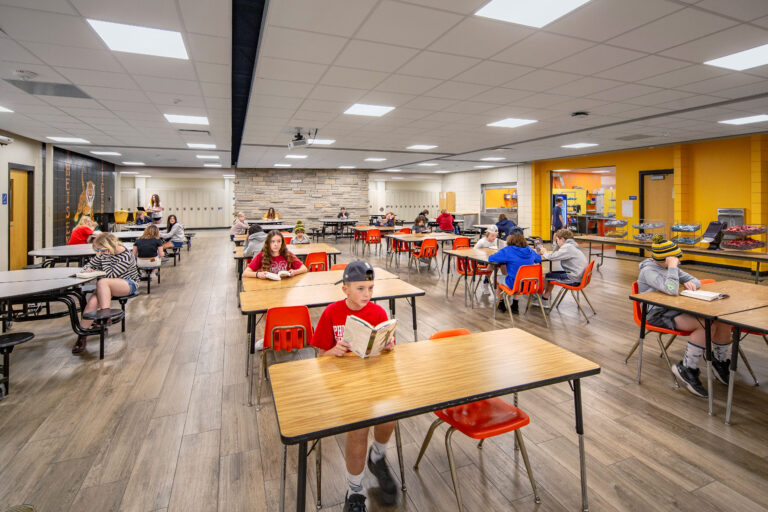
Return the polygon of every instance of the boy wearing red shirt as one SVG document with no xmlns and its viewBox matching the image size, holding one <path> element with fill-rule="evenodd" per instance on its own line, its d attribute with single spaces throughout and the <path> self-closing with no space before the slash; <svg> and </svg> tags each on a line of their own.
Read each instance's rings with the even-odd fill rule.
<svg viewBox="0 0 768 512">
<path fill-rule="evenodd" d="M 330 305 L 324 310 L 315 329 L 311 345 L 319 349 L 321 356 L 344 356 L 350 347 L 343 337 L 347 316 L 354 315 L 374 325 L 387 320 L 387 314 L 382 307 L 370 301 L 373 294 L 374 278 L 373 268 L 366 262 L 358 260 L 347 265 L 344 272 L 342 289 L 347 298 Z M 368 427 L 346 433 L 345 454 L 348 487 L 343 512 L 366 512 L 367 490 L 362 486 L 366 462 L 369 469 L 377 478 L 381 491 L 381 500 L 386 505 L 393 505 L 396 501 L 397 486 L 385 462 L 386 446 L 395 427 L 395 422 L 374 425 L 374 441 L 366 458 Z M 393 338 L 384 349 L 393 350 L 395 344 Z"/>
</svg>

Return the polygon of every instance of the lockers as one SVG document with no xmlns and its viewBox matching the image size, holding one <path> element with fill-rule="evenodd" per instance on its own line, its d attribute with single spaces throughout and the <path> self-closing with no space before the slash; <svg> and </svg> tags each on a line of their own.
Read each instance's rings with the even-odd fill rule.
<svg viewBox="0 0 768 512">
<path fill-rule="evenodd" d="M 386 211 L 393 211 L 399 220 L 403 220 L 407 224 L 411 224 L 418 214 L 425 209 L 429 210 L 430 219 L 436 217 L 439 212 L 439 192 L 421 191 L 386 190 L 385 195 Z"/>
<path fill-rule="evenodd" d="M 225 208 L 226 202 L 224 190 L 186 189 L 161 189 L 156 191 L 162 199 L 164 217 L 171 214 L 176 215 L 179 222 L 186 228 L 225 227 L 229 225 L 229 212 Z"/>
</svg>

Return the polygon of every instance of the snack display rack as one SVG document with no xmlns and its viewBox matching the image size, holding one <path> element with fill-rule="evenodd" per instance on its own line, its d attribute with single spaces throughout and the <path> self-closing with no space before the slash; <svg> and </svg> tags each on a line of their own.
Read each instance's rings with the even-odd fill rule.
<svg viewBox="0 0 768 512">
<path fill-rule="evenodd" d="M 745 250 L 760 249 L 766 247 L 766 234 L 767 230 L 766 225 L 756 225 L 747 225 L 727 227 L 723 231 L 724 235 L 723 240 L 720 245 L 722 249 L 739 250 Z"/>
<path fill-rule="evenodd" d="M 701 234 L 702 227 L 700 223 L 695 222 L 691 223 L 676 223 L 670 227 L 673 234 L 672 241 L 673 241 L 680 245 L 687 245 L 692 246 L 698 244 L 702 239 L 702 232 Z"/>
<path fill-rule="evenodd" d="M 618 219 L 611 219 L 604 222 L 605 229 L 604 236 L 612 238 L 625 238 L 629 232 L 625 229 L 621 229 L 626 227 L 628 223 L 628 220 Z"/>
<path fill-rule="evenodd" d="M 657 234 L 665 235 L 664 229 L 666 224 L 663 220 L 655 219 L 640 219 L 638 223 L 632 224 L 632 226 L 636 231 L 633 235 L 634 240 L 650 242 L 653 236 Z"/>
</svg>

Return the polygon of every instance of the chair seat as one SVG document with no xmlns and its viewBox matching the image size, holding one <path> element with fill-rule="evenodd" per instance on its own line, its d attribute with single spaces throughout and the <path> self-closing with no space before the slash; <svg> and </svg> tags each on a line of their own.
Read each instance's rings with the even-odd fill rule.
<svg viewBox="0 0 768 512">
<path fill-rule="evenodd" d="M 15 346 L 28 341 L 34 338 L 34 334 L 30 332 L 17 332 L 13 333 L 8 333 L 0 335 L 0 350 L 11 347 Z"/>
<path fill-rule="evenodd" d="M 83 318 L 88 320 L 101 321 L 113 319 L 120 317 L 122 317 L 124 313 L 121 309 L 101 309 L 83 314 Z"/>
<path fill-rule="evenodd" d="M 549 281 L 554 285 L 560 286 L 562 287 L 571 290 L 579 290 L 582 288 L 581 283 L 568 282 L 556 281 L 552 280 L 554 281 Z"/>
<path fill-rule="evenodd" d="M 689 331 L 684 331 L 672 330 L 662 327 L 655 326 L 650 324 L 646 322 L 646 330 L 656 332 L 663 334 L 670 334 L 680 336 L 688 336 L 692 333 Z"/>
<path fill-rule="evenodd" d="M 136 292 L 132 294 L 119 297 L 115 297 L 113 298 L 119 301 L 126 301 L 128 300 L 136 297 L 140 295 L 139 294 L 138 289 L 137 292 Z"/>
<path fill-rule="evenodd" d="M 500 283 L 498 283 L 498 287 L 505 293 L 508 295 L 514 295 L 514 292 L 509 287 L 504 284 Z"/>
<path fill-rule="evenodd" d="M 439 418 L 469 437 L 476 439 L 483 439 L 495 436 L 518 429 L 530 423 L 530 419 L 527 414 L 518 408 L 500 398 L 496 397 L 434 412 Z"/>
</svg>

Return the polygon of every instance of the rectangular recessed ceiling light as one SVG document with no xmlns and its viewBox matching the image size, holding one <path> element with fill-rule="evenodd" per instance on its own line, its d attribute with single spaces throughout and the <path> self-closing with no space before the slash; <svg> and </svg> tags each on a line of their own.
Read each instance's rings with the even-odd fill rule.
<svg viewBox="0 0 768 512">
<path fill-rule="evenodd" d="M 313 139 L 312 138 L 308 139 L 308 144 L 326 145 L 330 145 L 336 142 L 336 140 L 332 139 Z"/>
<path fill-rule="evenodd" d="M 579 149 L 582 148 L 598 146 L 598 144 L 594 143 L 573 143 L 575 144 L 564 145 L 560 147 L 565 148 Z"/>
<path fill-rule="evenodd" d="M 419 150 L 428 150 L 433 149 L 439 147 L 435 145 L 431 145 L 415 144 L 417 145 L 412 145 L 407 147 L 406 149 Z"/>
<path fill-rule="evenodd" d="M 196 155 L 196 158 L 201 159 L 218 159 L 221 158 L 217 155 Z"/>
<path fill-rule="evenodd" d="M 137 174 L 136 177 L 139 178 L 150 178 L 153 176 L 149 175 L 141 174 Z"/>
<path fill-rule="evenodd" d="M 115 51 L 188 60 L 188 55 L 180 32 L 96 20 L 88 19 L 87 21 L 111 50 Z"/>
<path fill-rule="evenodd" d="M 590 0 L 492 0 L 476 12 L 475 15 L 538 28 L 543 27 L 588 2 Z"/>
<path fill-rule="evenodd" d="M 82 138 L 72 137 L 45 137 L 48 139 L 56 142 L 67 143 L 75 143 L 90 144 L 89 141 Z"/>
<path fill-rule="evenodd" d="M 758 115 L 721 121 L 718 122 L 722 124 L 739 125 L 755 123 L 768 121 L 768 115 Z"/>
<path fill-rule="evenodd" d="M 474 168 L 479 169 L 484 169 L 493 168 L 493 166 L 489 165 L 475 165 Z"/>
<path fill-rule="evenodd" d="M 132 166 L 144 166 L 145 164 L 146 163 L 135 161 L 126 161 L 122 162 L 123 165 Z"/>
<path fill-rule="evenodd" d="M 390 179 L 397 180 L 403 180 L 406 178 L 402 177 L 394 177 Z"/>
<path fill-rule="evenodd" d="M 487 126 L 494 127 L 502 127 L 513 128 L 523 126 L 529 124 L 536 123 L 537 120 L 524 119 L 514 118 L 507 118 L 491 123 L 487 124 Z"/>
<path fill-rule="evenodd" d="M 443 174 L 448 173 L 451 171 L 445 170 L 438 170 L 433 172 L 436 172 L 434 173 Z"/>
<path fill-rule="evenodd" d="M 419 163 L 418 166 L 427 166 L 429 167 L 434 166 L 438 166 L 438 164 L 436 163 Z"/>
<path fill-rule="evenodd" d="M 612 173 L 610 172 L 612 171 L 604 170 L 596 170 L 598 171 L 593 171 L 593 173 L 604 174 Z"/>
<path fill-rule="evenodd" d="M 354 166 L 347 165 L 343 165 L 338 167 L 340 169 L 353 169 L 356 167 Z"/>
<path fill-rule="evenodd" d="M 9 113 L 13 113 L 14 111 L 4 107 L 0 106 L 0 112 Z"/>
<path fill-rule="evenodd" d="M 506 159 L 506 157 L 486 157 L 481 159 L 483 161 L 501 161 Z"/>
<path fill-rule="evenodd" d="M 187 143 L 187 147 L 194 149 L 216 149 L 216 145 L 214 144 L 202 143 Z"/>
<path fill-rule="evenodd" d="M 719 58 L 703 62 L 704 64 L 740 71 L 763 65 L 768 64 L 768 44 L 739 52 Z"/>
<path fill-rule="evenodd" d="M 388 169 L 384 171 L 386 172 L 390 172 L 395 173 L 402 172 L 402 170 L 400 169 Z"/>
<path fill-rule="evenodd" d="M 309 156 L 308 155 L 294 154 L 285 155 L 285 158 L 292 159 L 305 159 Z"/>
<path fill-rule="evenodd" d="M 102 156 L 122 156 L 121 153 L 110 151 L 90 151 L 91 154 Z"/>
<path fill-rule="evenodd" d="M 349 107 L 343 114 L 366 116 L 380 117 L 395 109 L 395 107 L 387 106 L 360 104 L 356 103 Z"/>
<path fill-rule="evenodd" d="M 204 116 L 176 115 L 171 114 L 164 114 L 164 116 L 169 122 L 173 123 L 182 124 L 205 125 L 209 125 L 208 117 Z"/>
<path fill-rule="evenodd" d="M 291 167 L 291 164 L 277 163 L 273 165 L 275 166 L 273 167 Z"/>
<path fill-rule="evenodd" d="M 213 167 L 218 168 L 222 167 L 222 164 L 214 163 L 206 163 L 205 162 L 204 167 Z"/>
<path fill-rule="evenodd" d="M 382 158 L 371 157 L 367 158 L 366 157 L 365 161 L 374 162 L 379 162 L 386 161 L 386 158 Z"/>
<path fill-rule="evenodd" d="M 133 171 L 120 171 L 120 174 L 133 175 L 137 175 L 140 173 Z"/>
<path fill-rule="evenodd" d="M 224 178 L 235 178 L 235 175 L 231 174 L 226 174 L 221 176 Z"/>
</svg>

